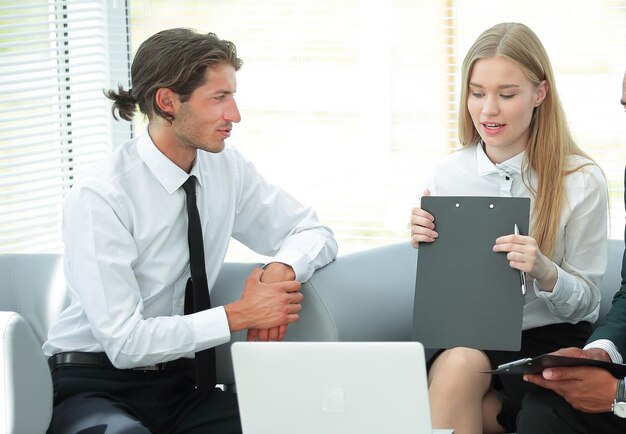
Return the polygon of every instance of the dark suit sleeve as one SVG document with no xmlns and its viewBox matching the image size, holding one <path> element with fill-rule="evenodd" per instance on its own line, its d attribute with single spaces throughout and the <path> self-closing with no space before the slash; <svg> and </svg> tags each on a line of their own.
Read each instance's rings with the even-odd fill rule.
<svg viewBox="0 0 626 434">
<path fill-rule="evenodd" d="M 599 339 L 607 339 L 613 342 L 626 362 L 626 250 L 623 257 L 621 274 L 622 280 L 621 287 L 614 297 L 610 311 L 607 314 L 604 321 L 601 326 L 597 328 L 590 338 L 589 342 Z M 626 169 L 625 172 L 625 188 L 624 199 L 626 207 Z M 625 243 L 626 241 L 626 227 L 625 229 Z"/>
</svg>

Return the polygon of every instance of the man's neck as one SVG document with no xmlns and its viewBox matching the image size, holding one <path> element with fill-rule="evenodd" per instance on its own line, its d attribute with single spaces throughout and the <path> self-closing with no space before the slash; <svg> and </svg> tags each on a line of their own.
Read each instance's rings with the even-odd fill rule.
<svg viewBox="0 0 626 434">
<path fill-rule="evenodd" d="M 156 147 L 169 159 L 188 174 L 191 170 L 198 151 L 194 148 L 180 144 L 173 132 L 173 129 L 169 125 L 163 125 L 164 121 L 155 123 L 150 122 L 148 126 L 148 133 Z"/>
</svg>

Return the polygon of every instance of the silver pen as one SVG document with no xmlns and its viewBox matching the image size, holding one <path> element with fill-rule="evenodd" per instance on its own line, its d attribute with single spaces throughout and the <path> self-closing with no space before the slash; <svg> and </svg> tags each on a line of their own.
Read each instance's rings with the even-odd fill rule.
<svg viewBox="0 0 626 434">
<path fill-rule="evenodd" d="M 522 295 L 526 295 L 526 277 L 525 272 L 524 272 L 520 270 L 520 275 L 521 289 Z M 519 235 L 519 229 L 517 225 L 518 224 L 515 224 L 514 229 L 514 233 L 515 235 Z"/>
</svg>

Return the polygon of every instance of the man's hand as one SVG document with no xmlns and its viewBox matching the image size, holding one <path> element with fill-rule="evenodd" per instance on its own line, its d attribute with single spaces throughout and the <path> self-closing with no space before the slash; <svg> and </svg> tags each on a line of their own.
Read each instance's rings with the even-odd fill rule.
<svg viewBox="0 0 626 434">
<path fill-rule="evenodd" d="M 266 283 L 270 283 L 288 281 L 293 281 L 295 278 L 295 273 L 292 267 L 283 263 L 275 262 L 269 264 L 265 269 L 265 271 L 261 277 L 261 282 Z M 279 341 L 283 340 L 286 334 L 288 325 L 284 324 L 279 326 L 268 329 L 258 329 L 256 328 L 248 329 L 247 338 L 248 341 Z"/>
<path fill-rule="evenodd" d="M 615 397 L 618 380 L 605 370 L 600 368 L 584 366 L 576 367 L 548 368 L 543 370 L 542 374 L 524 374 L 524 380 L 553 391 L 563 397 L 574 409 L 589 413 L 611 412 L 611 406 Z M 553 353 L 557 355 L 611 361 L 607 353 L 600 349 L 583 350 L 578 348 L 566 348 Z"/>
<path fill-rule="evenodd" d="M 262 283 L 261 278 L 266 271 L 258 268 L 253 270 L 246 282 L 241 298 L 236 301 L 225 306 L 225 309 L 231 332 L 247 329 L 269 329 L 297 321 L 299 317 L 303 295 L 299 292 L 301 285 L 298 281 L 284 281 L 273 283 Z"/>
<path fill-rule="evenodd" d="M 569 348 L 563 348 L 557 351 L 552 353 L 552 354 L 560 356 L 573 357 L 592 359 L 605 361 L 608 362 L 613 362 L 607 352 L 599 348 L 592 348 L 585 350 L 575 347 L 571 347 Z"/>
</svg>

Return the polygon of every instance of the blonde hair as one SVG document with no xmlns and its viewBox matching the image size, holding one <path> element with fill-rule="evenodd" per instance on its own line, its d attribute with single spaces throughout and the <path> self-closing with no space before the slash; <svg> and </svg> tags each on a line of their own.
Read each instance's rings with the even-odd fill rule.
<svg viewBox="0 0 626 434">
<path fill-rule="evenodd" d="M 497 56 L 510 60 L 519 66 L 528 80 L 538 87 L 544 79 L 547 85 L 547 97 L 534 111 L 529 128 L 529 140 L 527 144 L 523 168 L 531 167 L 536 172 L 538 183 L 536 191 L 524 180 L 535 200 L 531 234 L 536 239 L 540 249 L 546 256 L 551 257 L 555 244 L 561 211 L 565 198 L 564 177 L 590 163 L 573 168 L 566 167 L 566 156 L 577 155 L 592 159 L 581 150 L 572 138 L 556 88 L 551 64 L 544 47 L 534 32 L 525 25 L 517 23 L 500 23 L 482 33 L 469 50 L 462 64 L 462 85 L 459 118 L 459 139 L 463 147 L 474 145 L 480 142 L 480 135 L 474 127 L 467 105 L 469 82 L 474 64 L 479 59 Z"/>
</svg>

